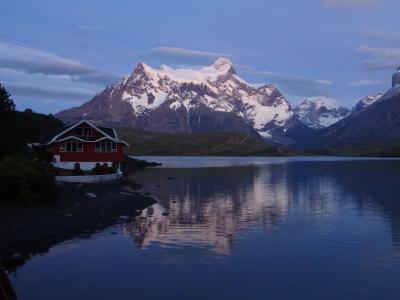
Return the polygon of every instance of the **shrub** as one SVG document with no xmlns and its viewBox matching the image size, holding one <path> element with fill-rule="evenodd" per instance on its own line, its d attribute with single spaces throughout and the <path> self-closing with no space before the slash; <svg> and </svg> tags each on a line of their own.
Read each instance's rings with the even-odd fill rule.
<svg viewBox="0 0 400 300">
<path fill-rule="evenodd" d="M 103 163 L 103 165 L 100 165 L 100 163 L 96 163 L 96 166 L 91 170 L 92 175 L 103 175 L 116 173 L 116 169 L 113 166 L 109 167 L 107 163 Z"/>
<path fill-rule="evenodd" d="M 79 176 L 84 175 L 84 171 L 82 169 L 81 171 L 80 165 L 79 163 L 75 163 L 74 168 L 71 172 L 71 175 L 74 176 Z"/>
<path fill-rule="evenodd" d="M 55 181 L 54 175 L 46 165 L 28 159 L 23 157 L 6 157 L 0 161 L 0 201 L 10 203 L 36 203 L 45 202 L 49 200 L 53 194 Z"/>
</svg>

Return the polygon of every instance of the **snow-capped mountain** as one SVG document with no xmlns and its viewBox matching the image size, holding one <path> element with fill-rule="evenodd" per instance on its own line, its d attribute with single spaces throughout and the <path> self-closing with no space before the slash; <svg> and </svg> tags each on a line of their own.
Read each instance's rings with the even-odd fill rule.
<svg viewBox="0 0 400 300">
<path fill-rule="evenodd" d="M 397 139 L 400 139 L 400 69 L 393 76 L 392 83 L 392 87 L 383 95 L 378 94 L 364 99 L 359 102 L 365 106 L 355 113 L 351 113 L 348 117 L 321 131 L 321 135 L 312 144 L 306 145 L 309 147 L 317 147 L 321 148 L 328 147 L 338 147 L 373 142 L 378 142 Z"/>
<path fill-rule="evenodd" d="M 354 107 L 352 108 L 351 113 L 356 113 L 362 110 L 368 106 L 372 104 L 383 96 L 383 94 L 381 93 L 377 93 L 377 94 L 369 96 L 367 96 L 358 101 Z"/>
<path fill-rule="evenodd" d="M 316 129 L 320 129 L 328 127 L 349 115 L 349 109 L 345 107 L 337 107 L 334 102 L 328 99 L 321 97 L 314 97 L 312 98 L 306 99 L 297 106 L 294 109 L 295 116 L 304 124 L 311 128 Z"/>
<path fill-rule="evenodd" d="M 271 137 L 275 128 L 284 127 L 286 123 L 293 115 L 289 102 L 282 95 L 274 85 L 255 87 L 242 80 L 236 73 L 231 62 L 224 58 L 220 58 L 212 65 L 197 69 L 173 69 L 164 65 L 157 69 L 152 68 L 144 63 L 140 63 L 131 74 L 126 76 L 118 83 L 107 88 L 88 102 L 79 107 L 60 112 L 56 116 L 64 122 L 69 123 L 84 118 L 100 123 L 105 123 L 117 126 L 127 126 L 155 131 L 187 133 L 214 130 L 237 131 L 256 131 L 264 137 Z"/>
</svg>

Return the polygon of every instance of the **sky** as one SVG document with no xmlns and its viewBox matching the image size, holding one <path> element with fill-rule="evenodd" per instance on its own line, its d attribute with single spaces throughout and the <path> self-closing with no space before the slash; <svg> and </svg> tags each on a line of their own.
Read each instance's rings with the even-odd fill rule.
<svg viewBox="0 0 400 300">
<path fill-rule="evenodd" d="M 30 108 L 37 112 L 54 113 L 86 102 L 109 85 L 117 82 L 125 75 L 131 73 L 138 63 L 143 61 L 156 68 L 163 64 L 173 67 L 186 67 L 195 68 L 211 64 L 219 57 L 226 57 L 232 61 L 239 76 L 252 84 L 275 84 L 293 106 L 306 98 L 323 97 L 338 104 L 350 107 L 364 96 L 386 91 L 390 87 L 392 74 L 400 64 L 400 30 L 398 24 L 399 0 L 203 0 L 199 1 L 179 0 L 158 1 L 106 0 L 20 0 L 16 1 L 3 1 L 0 13 L 0 83 L 11 92 L 18 109 Z"/>
</svg>

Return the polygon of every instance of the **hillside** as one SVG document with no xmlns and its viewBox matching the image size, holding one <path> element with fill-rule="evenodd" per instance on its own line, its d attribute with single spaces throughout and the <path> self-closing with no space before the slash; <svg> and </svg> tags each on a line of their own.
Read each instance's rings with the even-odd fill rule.
<svg viewBox="0 0 400 300">
<path fill-rule="evenodd" d="M 392 139 L 394 140 L 382 141 L 378 141 L 360 144 L 356 144 L 348 146 L 344 146 L 335 148 L 325 148 L 325 149 L 310 151 L 305 154 L 310 155 L 349 156 L 370 157 L 400 157 L 400 139 Z"/>
<path fill-rule="evenodd" d="M 51 115 L 47 115 L 36 113 L 31 110 L 26 110 L 22 112 L 18 111 L 4 111 L 0 112 L 0 135 L 2 142 L 0 146 L 0 157 L 16 154 L 20 152 L 25 151 L 27 143 L 34 142 L 39 138 L 47 135 L 62 127 L 63 123 Z"/>
<path fill-rule="evenodd" d="M 126 148 L 126 154 L 131 155 L 166 155 L 177 156 L 181 155 L 194 156 L 254 156 L 280 156 L 290 154 L 286 151 L 264 143 L 262 140 L 254 138 L 242 133 L 222 132 L 195 133 L 193 134 L 174 134 L 154 132 L 150 132 L 129 128 L 123 128 L 118 130 L 118 136 L 131 146 Z"/>
</svg>

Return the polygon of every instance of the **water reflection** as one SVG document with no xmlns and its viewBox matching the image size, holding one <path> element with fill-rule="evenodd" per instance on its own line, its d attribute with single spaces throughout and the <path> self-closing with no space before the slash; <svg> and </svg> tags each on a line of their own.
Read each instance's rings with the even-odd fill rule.
<svg viewBox="0 0 400 300">
<path fill-rule="evenodd" d="M 220 255 L 230 255 L 235 238 L 241 230 L 251 227 L 268 231 L 272 230 L 283 220 L 288 219 L 292 214 L 293 218 L 305 217 L 309 221 L 322 223 L 324 219 L 337 214 L 338 209 L 351 211 L 355 210 L 360 216 L 367 215 L 382 219 L 390 225 L 395 246 L 400 244 L 400 205 L 395 192 L 399 183 L 400 161 L 339 161 L 335 162 L 290 162 L 283 164 L 221 168 L 171 169 L 157 169 L 147 170 L 137 175 L 137 180 L 145 186 L 145 191 L 151 191 L 160 203 L 145 210 L 140 218 L 124 226 L 124 230 L 130 234 L 140 248 L 146 248 L 153 244 L 159 244 L 165 247 L 204 246 Z M 166 179 L 173 176 L 173 180 Z"/>
<path fill-rule="evenodd" d="M 149 169 L 136 175 L 136 180 L 144 185 L 142 192 L 150 192 L 160 202 L 145 210 L 131 222 L 112 226 L 88 238 L 74 239 L 51 248 L 50 252 L 30 259 L 9 276 L 22 299 L 161 299 L 267 299 L 398 299 L 400 288 L 398 281 L 400 274 L 400 202 L 398 195 L 400 180 L 400 161 L 311 161 L 284 161 L 279 163 L 223 168 L 167 169 Z"/>
</svg>

